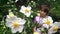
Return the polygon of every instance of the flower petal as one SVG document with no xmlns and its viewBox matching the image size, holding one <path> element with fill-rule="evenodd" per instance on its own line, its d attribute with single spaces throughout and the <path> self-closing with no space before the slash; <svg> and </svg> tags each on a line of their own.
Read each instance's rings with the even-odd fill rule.
<svg viewBox="0 0 60 34">
<path fill-rule="evenodd" d="M 6 25 L 7 27 L 11 27 L 13 25 L 12 22 L 7 22 Z"/>
<path fill-rule="evenodd" d="M 16 3 L 18 0 L 15 0 Z"/>
<path fill-rule="evenodd" d="M 26 21 L 27 20 L 21 19 L 23 20 L 18 21 L 20 25 L 24 25 Z"/>
<path fill-rule="evenodd" d="M 19 29 L 18 30 L 20 34 L 23 30 L 24 26 L 19 26 Z"/>
<path fill-rule="evenodd" d="M 45 24 L 43 24 L 43 27 L 48 29 L 49 27 L 49 25 Z"/>
<path fill-rule="evenodd" d="M 22 6 L 20 11 L 21 13 L 25 13 L 25 11 L 26 7 L 24 6 Z"/>
<path fill-rule="evenodd" d="M 17 17 L 15 15 L 14 17 L 8 18 L 6 18 L 6 21 L 12 21 L 17 20 Z"/>
<path fill-rule="evenodd" d="M 30 6 L 26 7 L 29 9 L 27 10 L 31 10 L 31 7 Z"/>
<path fill-rule="evenodd" d="M 24 9 L 27 7 L 23 6 L 21 8 L 22 10 L 26 10 Z"/>
<path fill-rule="evenodd" d="M 11 28 L 12 33 L 16 33 L 18 30 L 14 28 Z"/>
<path fill-rule="evenodd" d="M 48 32 L 49 33 L 51 34 L 56 32 L 58 31 L 54 31 L 53 28 L 54 27 L 51 27 Z"/>
<path fill-rule="evenodd" d="M 50 24 L 48 25 L 53 26 L 53 21 L 50 21 Z"/>
<path fill-rule="evenodd" d="M 60 22 L 55 22 L 54 25 L 58 26 L 59 29 L 60 27 Z"/>
<path fill-rule="evenodd" d="M 7 14 L 7 18 L 10 18 L 9 14 L 8 16 Z"/>
<path fill-rule="evenodd" d="M 22 13 L 26 12 L 24 10 L 20 10 L 21 14 Z"/>
</svg>

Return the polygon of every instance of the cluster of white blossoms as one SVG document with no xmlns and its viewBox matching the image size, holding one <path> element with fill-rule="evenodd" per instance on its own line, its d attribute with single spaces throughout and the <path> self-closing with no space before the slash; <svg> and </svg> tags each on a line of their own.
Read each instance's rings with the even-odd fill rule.
<svg viewBox="0 0 60 34">
<path fill-rule="evenodd" d="M 14 15 L 13 12 L 10 11 L 8 16 L 7 14 L 6 21 L 6 26 L 10 28 L 11 28 L 12 33 L 16 33 L 18 31 L 20 33 L 23 31 L 24 25 L 26 21 L 26 20 L 20 18 Z M 28 7 L 22 6 L 20 10 L 20 12 L 24 14 L 25 15 L 27 16 L 25 17 L 29 17 L 31 13 L 31 7 L 29 5 Z M 17 2 L 19 0 L 14 1 Z"/>
<path fill-rule="evenodd" d="M 8 16 L 7 14 L 6 21 L 6 26 L 10 28 L 11 28 L 12 33 L 16 33 L 18 31 L 20 33 L 23 31 L 24 25 L 26 21 L 26 20 L 19 18 L 16 16 L 11 12 L 10 11 Z"/>
</svg>

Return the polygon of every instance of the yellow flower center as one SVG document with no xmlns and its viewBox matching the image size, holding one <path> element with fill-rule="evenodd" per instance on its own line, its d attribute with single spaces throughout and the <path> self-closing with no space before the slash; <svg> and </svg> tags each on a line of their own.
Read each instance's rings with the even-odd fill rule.
<svg viewBox="0 0 60 34">
<path fill-rule="evenodd" d="M 53 30 L 56 31 L 58 30 L 58 26 L 54 26 Z"/>
<path fill-rule="evenodd" d="M 25 9 L 25 13 L 28 13 L 30 11 L 27 9 Z"/>
<path fill-rule="evenodd" d="M 14 22 L 13 26 L 15 27 L 13 28 L 18 28 L 19 26 L 18 22 Z"/>
<path fill-rule="evenodd" d="M 47 20 L 46 23 L 48 26 L 50 24 L 50 20 Z"/>
<path fill-rule="evenodd" d="M 38 34 L 38 32 L 34 32 L 33 34 Z"/>
</svg>

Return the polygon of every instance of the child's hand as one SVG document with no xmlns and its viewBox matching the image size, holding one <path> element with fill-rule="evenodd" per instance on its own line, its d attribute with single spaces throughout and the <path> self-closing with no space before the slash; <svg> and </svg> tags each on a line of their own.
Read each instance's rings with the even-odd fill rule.
<svg viewBox="0 0 60 34">
<path fill-rule="evenodd" d="M 36 25 L 34 28 L 34 32 L 36 32 Z"/>
</svg>

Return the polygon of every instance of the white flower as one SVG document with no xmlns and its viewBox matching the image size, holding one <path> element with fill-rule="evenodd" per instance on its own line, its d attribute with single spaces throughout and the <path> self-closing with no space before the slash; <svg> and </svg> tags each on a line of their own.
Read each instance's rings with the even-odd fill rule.
<svg viewBox="0 0 60 34">
<path fill-rule="evenodd" d="M 11 16 L 7 15 L 9 16 L 6 18 L 6 26 L 11 28 L 12 33 L 16 33 L 18 30 L 20 34 L 23 30 L 24 26 L 24 25 L 26 21 L 26 20 L 19 18 L 18 18 L 15 16 L 11 18 L 7 18 Z"/>
<path fill-rule="evenodd" d="M 29 5 L 28 7 L 22 6 L 20 12 L 27 16 L 28 18 L 30 16 L 31 12 L 31 7 Z"/>
<path fill-rule="evenodd" d="M 46 20 L 44 24 L 43 23 L 43 27 L 49 29 L 47 28 L 52 27 L 50 26 L 54 24 L 50 22 L 52 21 L 49 20 Z"/>
<path fill-rule="evenodd" d="M 45 22 L 43 25 L 43 27 L 47 28 L 47 29 L 53 25 L 53 21 L 51 17 L 49 15 L 48 18 L 44 18 L 43 22 Z"/>
<path fill-rule="evenodd" d="M 60 28 L 60 22 L 55 22 L 53 26 L 49 29 L 48 34 L 51 34 L 57 32 L 58 28 Z"/>
</svg>

